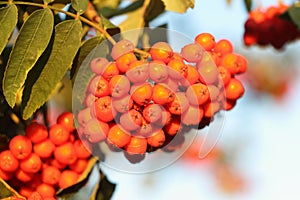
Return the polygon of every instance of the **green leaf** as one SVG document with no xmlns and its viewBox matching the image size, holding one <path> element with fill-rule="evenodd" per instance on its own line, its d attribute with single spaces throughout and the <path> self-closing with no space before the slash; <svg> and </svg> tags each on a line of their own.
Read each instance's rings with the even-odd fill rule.
<svg viewBox="0 0 300 200">
<path fill-rule="evenodd" d="M 300 29 L 300 3 L 299 3 L 297 4 L 296 4 L 290 7 L 287 11 L 293 23 L 297 25 L 298 29 Z"/>
<path fill-rule="evenodd" d="M 28 102 L 23 102 L 23 112 L 22 114 L 24 119 L 28 119 L 31 115 L 47 101 L 51 96 L 52 91 L 54 90 L 56 86 L 62 79 L 71 65 L 74 58 L 77 52 L 81 42 L 81 38 L 82 26 L 80 20 L 67 20 L 62 22 L 55 26 L 55 34 L 53 46 L 50 56 L 40 75 L 32 87 L 32 88 Z"/>
<path fill-rule="evenodd" d="M 41 55 L 46 48 L 50 40 L 52 33 L 53 28 L 54 20 L 52 12 L 49 8 L 46 8 L 33 12 L 23 25 L 21 29 L 11 52 L 4 76 L 3 83 L 3 90 L 7 101 L 11 107 L 15 106 L 17 94 L 23 85 L 26 79 L 27 75 L 29 71 L 34 65 Z"/>
<path fill-rule="evenodd" d="M 250 12 L 252 8 L 252 0 L 244 0 L 244 4 L 247 11 L 248 12 Z"/>
<path fill-rule="evenodd" d="M 162 0 L 164 3 L 166 7 L 166 10 L 180 13 L 184 13 L 186 12 L 188 8 L 194 8 L 194 0 Z"/>
<path fill-rule="evenodd" d="M 96 57 L 97 57 L 96 53 L 93 53 L 93 49 L 103 41 L 105 40 L 105 37 L 103 35 L 99 35 L 91 38 L 85 41 L 81 46 L 79 50 L 78 57 L 77 61 L 74 67 L 72 68 L 70 78 L 73 79 L 73 78 L 76 74 L 79 68 L 82 64 L 85 58 L 90 54 L 91 54 L 89 57 L 90 60 L 87 62 L 89 62 Z"/>
<path fill-rule="evenodd" d="M 5 47 L 17 23 L 18 17 L 18 10 L 16 6 L 17 5 L 11 4 L 6 7 L 2 8 L 0 8 L 0 22 L 1 26 L 0 33 L 1 37 L 0 38 L 0 55 Z"/>
<path fill-rule="evenodd" d="M 75 10 L 76 11 L 80 14 L 82 14 L 87 10 L 88 4 L 88 0 L 71 0 L 71 4 L 72 6 Z"/>
</svg>

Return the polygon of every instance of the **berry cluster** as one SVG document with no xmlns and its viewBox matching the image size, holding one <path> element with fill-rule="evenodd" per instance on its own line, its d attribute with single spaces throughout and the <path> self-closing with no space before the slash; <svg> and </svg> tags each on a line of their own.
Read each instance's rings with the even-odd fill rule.
<svg viewBox="0 0 300 200">
<path fill-rule="evenodd" d="M 57 119 L 57 123 L 51 126 L 48 131 L 46 126 L 35 121 L 31 122 L 25 129 L 25 135 L 15 135 L 9 142 L 9 148 L 0 153 L 0 177 L 7 182 L 23 196 L 29 198 L 37 193 L 45 200 L 55 199 L 55 194 L 57 190 L 68 187 L 76 183 L 80 175 L 88 165 L 88 161 L 91 156 L 90 152 L 79 138 L 74 127 L 73 114 L 69 112 L 63 112 Z"/>
<path fill-rule="evenodd" d="M 105 141 L 111 149 L 122 150 L 129 161 L 136 162 L 144 158 L 146 152 L 151 152 L 158 149 L 173 151 L 185 141 L 183 137 L 172 144 L 172 140 L 181 133 L 191 128 L 202 128 L 209 124 L 215 113 L 221 110 L 229 110 L 233 108 L 236 102 L 244 93 L 244 88 L 241 82 L 234 75 L 246 72 L 247 60 L 242 56 L 233 52 L 233 45 L 227 40 L 223 39 L 217 42 L 210 33 L 201 33 L 195 37 L 194 42 L 181 47 L 181 52 L 175 52 L 167 42 L 158 42 L 151 46 L 147 60 L 134 53 L 134 46 L 129 40 L 123 39 L 113 46 L 110 54 L 112 61 L 107 58 L 101 57 L 93 59 L 90 64 L 90 68 L 94 75 L 87 88 L 83 109 L 79 111 L 77 118 L 79 135 L 93 144 Z M 136 160 L 130 158 L 141 158 Z"/>
<path fill-rule="evenodd" d="M 284 13 L 289 7 L 281 2 L 278 6 L 271 6 L 264 10 L 260 9 L 256 9 L 250 12 L 247 20 L 245 23 L 244 41 L 245 45 L 250 46 L 256 44 L 263 46 L 270 45 L 277 49 L 281 49 L 285 44 L 292 41 L 296 39 L 300 36 L 300 32 L 297 28 L 295 24 L 290 21 L 280 18 L 280 15 Z"/>
</svg>

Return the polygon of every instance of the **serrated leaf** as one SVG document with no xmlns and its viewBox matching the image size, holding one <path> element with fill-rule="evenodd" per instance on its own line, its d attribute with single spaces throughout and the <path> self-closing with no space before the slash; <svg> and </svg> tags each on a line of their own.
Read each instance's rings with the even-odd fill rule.
<svg viewBox="0 0 300 200">
<path fill-rule="evenodd" d="M 71 0 L 71 4 L 75 11 L 76 11 L 80 14 L 82 14 L 87 10 L 88 4 L 88 0 Z"/>
<path fill-rule="evenodd" d="M 51 53 L 47 62 L 40 75 L 32 87 L 32 88 L 28 102 L 25 102 L 22 115 L 24 119 L 27 119 L 39 108 L 50 98 L 52 92 L 55 87 L 62 79 L 71 65 L 74 58 L 77 52 L 81 42 L 81 38 L 82 26 L 80 20 L 67 20 L 62 22 L 55 26 L 55 34 L 53 46 Z"/>
<path fill-rule="evenodd" d="M 76 73 L 86 57 L 90 54 L 89 58 L 92 59 L 93 59 L 98 56 L 97 55 L 96 53 L 93 53 L 93 49 L 103 41 L 105 40 L 105 37 L 103 35 L 99 35 L 91 38 L 85 41 L 81 46 L 79 50 L 78 57 L 76 64 L 73 68 L 72 68 L 70 77 L 73 81 L 73 78 Z"/>
<path fill-rule="evenodd" d="M 247 11 L 248 12 L 250 12 L 252 8 L 252 0 L 244 0 L 244 4 Z"/>
<path fill-rule="evenodd" d="M 0 56 L 8 41 L 9 39 L 16 26 L 18 18 L 18 10 L 16 6 L 17 5 L 11 4 L 6 7 L 2 8 L 0 8 L 0 22 L 1 26 L 0 33 L 1 37 L 0 38 Z"/>
<path fill-rule="evenodd" d="M 188 8 L 194 8 L 194 0 L 162 0 L 164 3 L 166 7 L 166 10 L 180 13 L 184 13 L 186 12 Z"/>
<path fill-rule="evenodd" d="M 11 107 L 15 106 L 17 94 L 23 85 L 26 79 L 28 73 L 42 54 L 46 48 L 50 40 L 52 34 L 54 19 L 52 12 L 49 8 L 45 8 L 34 12 L 30 16 L 25 22 L 22 27 L 17 38 L 10 55 L 9 60 L 5 72 L 3 82 L 3 91 L 7 101 Z"/>
<path fill-rule="evenodd" d="M 71 199 L 73 200 L 78 199 L 74 196 L 80 195 L 80 189 L 82 189 L 87 183 L 88 182 L 93 169 L 98 163 L 98 159 L 95 157 L 91 157 L 85 170 L 80 176 L 79 179 L 76 184 L 73 185 L 64 189 L 60 189 L 56 194 L 56 196 L 60 197 L 63 199 Z M 87 196 L 86 192 L 84 195 Z"/>
<path fill-rule="evenodd" d="M 298 29 L 300 29 L 300 4 L 297 5 L 296 3 L 295 5 L 290 7 L 287 11 L 293 23 L 297 25 Z"/>
</svg>

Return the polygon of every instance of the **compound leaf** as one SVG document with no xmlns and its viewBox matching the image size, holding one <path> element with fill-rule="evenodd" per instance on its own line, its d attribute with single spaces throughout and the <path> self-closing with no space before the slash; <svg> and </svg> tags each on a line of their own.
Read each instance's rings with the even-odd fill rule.
<svg viewBox="0 0 300 200">
<path fill-rule="evenodd" d="M 23 102 L 23 112 L 22 114 L 24 119 L 28 119 L 31 115 L 47 101 L 51 96 L 52 91 L 54 90 L 56 86 L 62 79 L 70 67 L 75 56 L 81 43 L 81 38 L 82 26 L 80 20 L 67 20 L 60 23 L 55 26 L 55 32 L 54 41 L 51 53 L 47 62 L 42 71 L 40 75 L 32 87 L 29 97 L 27 102 Z"/>
</svg>

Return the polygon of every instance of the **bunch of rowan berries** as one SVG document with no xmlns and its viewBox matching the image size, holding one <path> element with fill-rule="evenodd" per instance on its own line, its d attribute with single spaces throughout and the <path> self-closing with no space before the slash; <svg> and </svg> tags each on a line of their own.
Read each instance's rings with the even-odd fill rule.
<svg viewBox="0 0 300 200">
<path fill-rule="evenodd" d="M 275 49 L 280 49 L 287 43 L 297 39 L 300 35 L 300 32 L 295 24 L 288 20 L 284 19 L 280 17 L 288 8 L 288 6 L 282 3 L 281 3 L 276 6 L 270 6 L 264 10 L 260 8 L 253 10 L 250 12 L 247 20 L 244 25 L 245 29 L 244 36 L 244 45 L 249 46 L 257 44 L 261 46 L 272 45 Z"/>
<path fill-rule="evenodd" d="M 160 149 L 167 151 L 173 151 L 180 147 L 184 140 L 184 134 L 179 134 L 193 128 L 200 129 L 208 125 L 219 110 L 230 110 L 235 106 L 236 102 L 245 93 L 242 83 L 234 76 L 245 72 L 247 67 L 247 61 L 243 56 L 233 52 L 233 46 L 228 40 L 222 39 L 216 42 L 214 36 L 209 33 L 201 33 L 195 37 L 194 42 L 183 46 L 180 52 L 175 52 L 167 42 L 158 42 L 152 45 L 149 51 L 149 55 L 146 59 L 134 52 L 135 48 L 132 42 L 126 39 L 122 39 L 113 46 L 108 57 L 99 57 L 92 60 L 89 66 L 94 75 L 88 85 L 84 102 L 84 108 L 79 111 L 76 119 L 78 123 L 78 132 L 81 137 L 94 145 L 104 141 L 112 150 L 122 150 L 129 161 L 137 162 L 143 159 L 145 154 Z M 171 143 L 175 136 L 180 136 L 175 142 Z M 136 156 L 140 159 L 135 160 Z"/>
<path fill-rule="evenodd" d="M 47 128 L 44 124 L 33 121 L 26 127 L 25 134 L 15 135 L 9 142 L 8 148 L 0 153 L 0 177 L 4 180 L 24 197 L 29 198 L 38 194 L 45 200 L 55 199 L 55 195 L 58 190 L 66 188 L 76 183 L 80 175 L 87 167 L 91 152 L 87 145 L 78 136 L 74 124 L 74 118 L 72 112 L 64 112 L 58 116 L 56 123 Z"/>
</svg>

